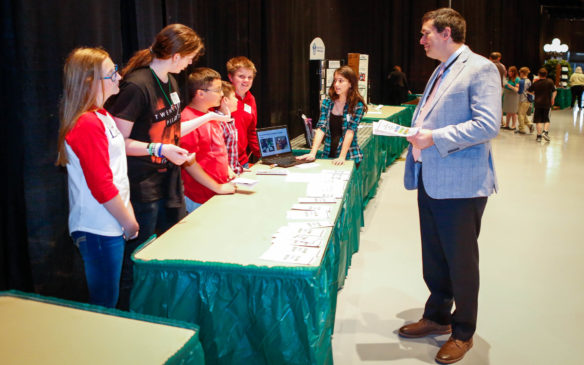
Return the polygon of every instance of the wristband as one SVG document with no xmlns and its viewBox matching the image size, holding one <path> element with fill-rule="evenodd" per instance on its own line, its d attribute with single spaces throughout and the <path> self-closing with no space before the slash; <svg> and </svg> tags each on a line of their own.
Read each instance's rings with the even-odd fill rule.
<svg viewBox="0 0 584 365">
<path fill-rule="evenodd" d="M 158 149 L 157 153 L 158 157 L 163 157 L 161 151 L 162 153 L 162 148 L 163 144 L 161 142 L 158 147 Z"/>
<path fill-rule="evenodd" d="M 150 156 L 152 156 L 152 143 L 149 143 L 147 146 L 147 151 Z"/>
</svg>

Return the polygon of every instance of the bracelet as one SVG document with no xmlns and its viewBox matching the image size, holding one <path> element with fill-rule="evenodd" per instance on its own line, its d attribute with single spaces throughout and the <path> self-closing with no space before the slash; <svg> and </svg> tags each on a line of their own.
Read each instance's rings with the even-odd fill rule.
<svg viewBox="0 0 584 365">
<path fill-rule="evenodd" d="M 158 157 L 163 157 L 161 151 L 162 153 L 162 148 L 163 144 L 161 143 L 160 143 L 158 148 L 158 152 L 157 153 Z"/>
<path fill-rule="evenodd" d="M 154 144 L 150 143 L 147 146 L 147 151 L 150 156 L 152 156 L 153 155 L 152 150 L 152 145 Z"/>
</svg>

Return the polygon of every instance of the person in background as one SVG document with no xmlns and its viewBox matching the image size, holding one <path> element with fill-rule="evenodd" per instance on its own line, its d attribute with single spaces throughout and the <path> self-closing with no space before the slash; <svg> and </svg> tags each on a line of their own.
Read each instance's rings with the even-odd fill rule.
<svg viewBox="0 0 584 365">
<path fill-rule="evenodd" d="M 517 125 L 517 115 L 519 104 L 519 79 L 516 66 L 510 66 L 508 72 L 508 76 L 506 80 L 504 85 L 503 100 L 503 111 L 506 115 L 506 119 L 504 125 L 500 128 L 511 130 L 515 130 Z M 510 125 L 510 119 L 512 122 Z"/>
<path fill-rule="evenodd" d="M 505 77 L 507 73 L 505 66 L 500 61 L 502 57 L 501 53 L 499 52 L 493 52 L 489 55 L 489 59 L 495 64 L 500 75 L 501 83 L 501 94 L 503 94 L 503 90 Z M 501 116 L 501 127 L 505 126 L 505 125 L 503 121 L 503 113 Z"/>
<path fill-rule="evenodd" d="M 417 189 L 423 266 L 423 277 L 430 292 L 422 318 L 417 322 L 404 325 L 398 332 L 402 338 L 419 338 L 437 334 L 452 334 L 442 346 L 435 357 L 436 362 L 449 364 L 461 360 L 472 347 L 477 324 L 479 281 L 479 254 L 478 241 L 483 213 L 489 196 L 498 189 L 490 140 L 498 136 L 501 111 L 500 78 L 494 63 L 473 52 L 465 44 L 466 22 L 460 14 L 451 8 L 441 8 L 427 13 L 423 16 L 420 42 L 429 58 L 440 61 L 429 82 L 421 101 L 413 115 L 413 124 L 419 128 L 417 134 L 406 138 L 411 143 L 406 158 L 404 184 L 407 190 Z"/>
<path fill-rule="evenodd" d="M 229 60 L 226 65 L 229 80 L 233 84 L 238 102 L 237 110 L 231 114 L 234 120 L 238 133 L 238 152 L 240 164 L 245 168 L 249 168 L 249 161 L 248 148 L 257 158 L 261 157 L 256 131 L 257 127 L 257 108 L 255 98 L 250 91 L 257 72 L 256 68 L 252 61 L 242 55 Z"/>
<path fill-rule="evenodd" d="M 531 108 L 532 104 L 532 100 L 533 96 L 528 91 L 529 87 L 531 86 L 531 82 L 528 77 L 530 70 L 528 67 L 522 67 L 519 71 L 520 78 L 519 87 L 519 97 L 520 95 L 519 104 L 518 115 L 519 123 L 519 127 L 516 133 L 523 134 L 527 134 L 526 129 L 529 129 L 530 133 L 533 133 L 535 127 L 533 123 L 531 122 L 527 116 L 527 111 Z"/>
<path fill-rule="evenodd" d="M 111 116 L 103 107 L 104 102 L 119 91 L 118 85 L 120 77 L 114 64 L 105 50 L 97 48 L 77 48 L 70 53 L 65 63 L 63 80 L 64 88 L 61 103 L 57 166 L 66 166 L 68 174 L 69 206 L 69 231 L 83 258 L 86 278 L 90 296 L 90 303 L 107 307 L 115 307 L 118 301 L 120 277 L 124 251 L 125 239 L 132 239 L 138 234 L 139 226 L 130 202 L 130 195 L 124 139 Z"/>
<path fill-rule="evenodd" d="M 363 116 L 367 111 L 367 107 L 363 98 L 358 90 L 358 81 L 355 73 L 350 66 L 343 66 L 335 71 L 333 81 L 329 89 L 328 97 L 322 101 L 320 116 L 315 133 L 313 144 L 310 153 L 297 157 L 297 159 L 307 161 L 314 161 L 319 147 L 323 140 L 325 141 L 324 156 L 333 159 L 333 164 L 342 165 L 346 159 L 353 159 L 357 166 L 364 157 L 357 142 L 358 126 Z"/>
<path fill-rule="evenodd" d="M 550 110 L 554 103 L 557 92 L 553 81 L 547 78 L 547 70 L 544 68 L 540 68 L 538 72 L 539 79 L 532 84 L 528 89 L 528 91 L 534 93 L 535 100 L 534 101 L 534 114 L 533 121 L 536 125 L 537 133 L 536 142 L 541 142 L 543 137 L 546 141 L 550 141 L 549 133 L 550 119 Z"/>
<path fill-rule="evenodd" d="M 203 51 L 203 43 L 199 36 L 190 28 L 181 24 L 171 24 L 161 30 L 150 47 L 136 52 L 121 73 L 124 78 L 120 85 L 120 92 L 108 102 L 106 107 L 112 115 L 125 140 L 128 163 L 128 175 L 130 183 L 130 197 L 136 216 L 141 228 L 139 236 L 126 244 L 120 291 L 119 309 L 128 309 L 133 277 L 131 255 L 136 248 L 156 233 L 160 235 L 186 215 L 180 167 L 189 157 L 188 151 L 179 147 L 180 138 L 206 122 L 219 118 L 226 118 L 213 113 L 189 122 L 180 123 L 181 104 L 177 82 L 172 74 L 179 73 L 192 63 Z"/>
<path fill-rule="evenodd" d="M 498 70 L 500 75 L 501 81 L 501 87 L 505 86 L 504 85 L 504 81 L 506 73 L 507 75 L 506 67 L 500 62 L 502 57 L 501 53 L 499 52 L 493 52 L 489 55 L 489 59 L 494 63 Z"/>
<path fill-rule="evenodd" d="M 582 95 L 584 91 L 584 75 L 580 66 L 576 66 L 574 73 L 570 77 L 569 81 L 571 88 L 572 99 L 571 106 L 573 108 L 577 99 L 578 104 L 577 106 L 581 111 L 582 107 Z"/>
<path fill-rule="evenodd" d="M 231 120 L 222 122 L 223 132 L 224 139 L 229 159 L 229 165 L 235 174 L 240 175 L 244 170 L 239 160 L 238 149 L 238 133 L 233 119 Z M 237 110 L 238 100 L 235 94 L 235 90 L 232 84 L 226 81 L 222 81 L 222 86 L 223 96 L 221 100 L 221 103 L 218 109 L 218 113 L 229 116 Z"/>
<path fill-rule="evenodd" d="M 388 84 L 390 96 L 388 104 L 391 105 L 399 105 L 407 100 L 408 96 L 408 91 L 409 89 L 406 76 L 402 71 L 400 66 L 397 65 L 393 67 L 393 71 L 388 75 Z"/>
<path fill-rule="evenodd" d="M 191 213 L 216 194 L 233 194 L 237 187 L 229 183 L 236 175 L 229 166 L 228 156 L 223 135 L 223 128 L 220 121 L 212 121 L 181 138 L 180 146 L 189 152 L 195 154 L 195 160 L 191 163 L 183 164 L 182 175 L 184 183 L 187 212 Z M 181 119 L 186 122 L 204 115 L 212 108 L 219 106 L 223 97 L 221 77 L 219 73 L 209 68 L 202 67 L 194 70 L 188 77 L 188 94 L 190 102 L 182 112 Z"/>
</svg>

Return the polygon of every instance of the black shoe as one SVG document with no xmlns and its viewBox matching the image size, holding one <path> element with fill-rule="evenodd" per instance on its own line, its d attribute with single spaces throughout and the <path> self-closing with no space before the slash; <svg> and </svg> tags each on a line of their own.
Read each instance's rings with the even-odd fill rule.
<svg viewBox="0 0 584 365">
<path fill-rule="evenodd" d="M 550 141 L 550 137 L 549 136 L 548 131 L 544 131 L 542 135 L 542 136 L 545 140 L 549 142 Z"/>
<path fill-rule="evenodd" d="M 542 138 L 542 136 L 541 135 L 537 135 L 536 140 L 536 142 L 541 142 Z"/>
</svg>

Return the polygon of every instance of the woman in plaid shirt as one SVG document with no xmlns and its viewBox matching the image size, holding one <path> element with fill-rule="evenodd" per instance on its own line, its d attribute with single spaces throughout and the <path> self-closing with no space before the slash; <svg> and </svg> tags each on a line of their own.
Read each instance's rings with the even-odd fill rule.
<svg viewBox="0 0 584 365">
<path fill-rule="evenodd" d="M 297 157 L 299 160 L 314 161 L 319 147 L 324 138 L 324 147 L 323 156 L 334 159 L 333 164 L 342 165 L 347 158 L 353 160 L 358 165 L 364 157 L 357 142 L 358 125 L 367 109 L 366 103 L 358 90 L 357 76 L 349 66 L 343 66 L 335 71 L 334 80 L 329 90 L 329 97 L 322 101 L 320 117 L 318 121 L 312 148 L 310 153 Z"/>
</svg>

